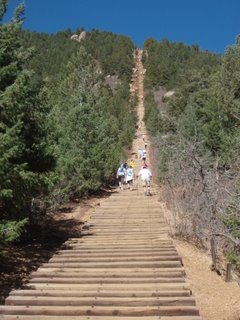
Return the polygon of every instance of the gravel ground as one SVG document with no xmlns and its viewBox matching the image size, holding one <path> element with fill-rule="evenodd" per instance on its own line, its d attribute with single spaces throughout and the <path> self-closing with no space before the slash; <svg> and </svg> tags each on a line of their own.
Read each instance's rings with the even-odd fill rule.
<svg viewBox="0 0 240 320">
<path fill-rule="evenodd" d="M 188 281 L 190 282 L 193 293 L 196 299 L 197 305 L 204 320 L 240 320 L 240 287 L 237 282 L 226 282 L 218 275 L 210 269 L 211 263 L 210 257 L 204 252 L 200 250 L 193 245 L 183 241 L 173 240 L 177 250 L 182 257 Z"/>
</svg>

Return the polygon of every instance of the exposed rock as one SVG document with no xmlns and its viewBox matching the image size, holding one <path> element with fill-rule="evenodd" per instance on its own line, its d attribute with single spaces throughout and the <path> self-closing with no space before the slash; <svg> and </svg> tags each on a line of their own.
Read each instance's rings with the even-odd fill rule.
<svg viewBox="0 0 240 320">
<path fill-rule="evenodd" d="M 86 36 L 86 32 L 84 31 L 83 31 L 79 34 L 80 35 L 74 34 L 71 36 L 71 40 L 75 40 L 79 42 L 83 40 Z"/>
<path fill-rule="evenodd" d="M 165 115 L 166 115 L 166 101 L 165 103 L 164 99 L 166 92 L 166 90 L 162 87 L 158 87 L 154 92 L 154 100 L 156 103 L 162 116 Z"/>
<path fill-rule="evenodd" d="M 105 83 L 110 87 L 113 92 L 114 92 L 117 87 L 121 82 L 117 75 L 107 75 L 105 78 Z"/>
<path fill-rule="evenodd" d="M 79 41 L 78 40 L 78 35 L 77 34 L 73 34 L 70 39 L 73 40 Z"/>
<path fill-rule="evenodd" d="M 78 39 L 79 42 L 85 38 L 86 36 L 86 32 L 84 31 L 82 31 L 79 36 Z"/>
</svg>

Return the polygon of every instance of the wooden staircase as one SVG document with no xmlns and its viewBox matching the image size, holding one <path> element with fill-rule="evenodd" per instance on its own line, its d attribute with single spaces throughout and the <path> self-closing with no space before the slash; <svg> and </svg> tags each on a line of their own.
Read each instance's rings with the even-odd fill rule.
<svg viewBox="0 0 240 320">
<path fill-rule="evenodd" d="M 160 209 L 156 192 L 153 189 L 153 196 L 144 198 L 142 188 L 138 190 L 126 190 L 113 193 L 109 199 L 105 200 L 91 217 L 89 230 L 86 235 L 81 238 L 70 238 L 59 251 L 46 263 L 33 273 L 28 284 L 21 290 L 12 291 L 6 301 L 6 305 L 0 307 L 0 319 L 23 320 L 29 319 L 38 320 L 50 320 L 59 319 L 65 320 L 88 319 L 94 320 L 113 319 L 131 320 L 129 319 L 196 320 L 201 319 L 190 289 L 190 285 L 184 279 L 184 269 L 180 258 L 168 236 L 168 228 Z"/>
</svg>

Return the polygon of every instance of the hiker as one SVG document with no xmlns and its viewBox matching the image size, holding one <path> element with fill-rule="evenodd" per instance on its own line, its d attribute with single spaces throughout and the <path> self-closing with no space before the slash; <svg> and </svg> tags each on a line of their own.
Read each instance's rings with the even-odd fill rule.
<svg viewBox="0 0 240 320">
<path fill-rule="evenodd" d="M 146 157 L 147 153 L 145 149 L 142 150 L 142 155 L 141 156 L 143 161 L 147 160 L 146 159 Z"/>
<path fill-rule="evenodd" d="M 126 161 L 123 165 L 124 169 L 127 170 L 128 168 L 129 167 L 127 162 Z"/>
<path fill-rule="evenodd" d="M 137 173 L 137 177 L 141 176 L 143 188 L 144 188 L 144 194 L 145 196 L 149 196 L 150 194 L 150 182 L 152 177 L 152 173 L 151 172 L 146 165 L 143 165 L 138 174 Z"/>
<path fill-rule="evenodd" d="M 143 159 L 142 163 L 142 167 L 141 167 L 142 169 L 144 165 L 147 169 L 148 167 L 148 166 L 145 159 L 144 161 Z"/>
<path fill-rule="evenodd" d="M 116 177 L 117 177 L 119 183 L 119 187 L 122 191 L 124 188 L 124 183 L 126 171 L 126 169 L 125 169 L 123 164 L 120 164 L 122 165 L 118 168 Z"/>
<path fill-rule="evenodd" d="M 132 158 L 129 163 L 129 167 L 130 167 L 134 168 L 134 162 Z"/>
<path fill-rule="evenodd" d="M 133 188 L 133 179 L 134 173 L 133 168 L 130 164 L 129 167 L 126 172 L 126 182 L 128 185 L 128 187 L 132 192 Z"/>
</svg>

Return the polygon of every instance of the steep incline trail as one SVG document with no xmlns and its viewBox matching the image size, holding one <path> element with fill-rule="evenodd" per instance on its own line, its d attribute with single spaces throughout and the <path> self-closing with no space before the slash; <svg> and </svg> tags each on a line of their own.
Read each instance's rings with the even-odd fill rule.
<svg viewBox="0 0 240 320">
<path fill-rule="evenodd" d="M 6 301 L 6 305 L 0 307 L 0 319 L 37 320 L 74 320 L 81 319 L 98 320 L 102 319 L 129 320 L 137 319 L 148 320 L 200 320 L 199 312 L 192 295 L 190 285 L 186 282 L 184 269 L 180 258 L 168 234 L 168 228 L 158 201 L 157 187 L 152 186 L 152 197 L 144 197 L 142 188 L 139 183 L 135 182 L 134 191 L 126 190 L 114 192 L 109 198 L 101 202 L 101 204 L 91 216 L 89 234 L 82 237 L 69 239 L 63 246 L 51 259 L 32 274 L 29 282 L 23 289 L 12 291 Z M 136 139 L 133 144 L 133 153 L 137 152 L 138 148 L 143 147 L 142 134 L 146 135 L 145 127 L 142 121 L 143 113 L 143 80 L 144 70 L 141 62 L 142 50 L 137 50 L 136 55 L 136 65 L 134 69 L 134 86 L 136 85 L 139 98 L 138 106 L 139 126 Z M 135 173 L 139 170 L 141 163 L 140 159 L 135 159 Z"/>
</svg>

